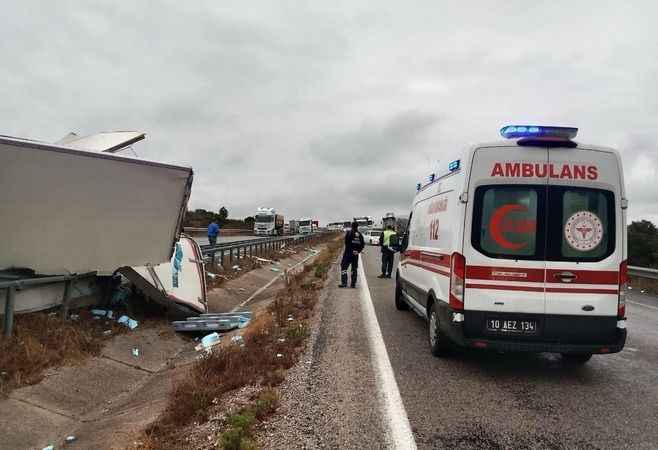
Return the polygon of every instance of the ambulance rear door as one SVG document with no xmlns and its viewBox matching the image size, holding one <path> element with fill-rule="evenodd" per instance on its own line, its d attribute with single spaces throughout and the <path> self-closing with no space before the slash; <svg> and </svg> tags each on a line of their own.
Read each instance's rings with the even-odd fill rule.
<svg viewBox="0 0 658 450">
<path fill-rule="evenodd" d="M 546 277 L 546 313 L 554 315 L 587 316 L 606 316 L 610 318 L 609 331 L 613 333 L 616 323 L 620 264 L 623 260 L 623 233 L 625 229 L 621 207 L 622 189 L 621 169 L 615 154 L 609 151 L 577 147 L 573 148 L 548 148 L 550 173 L 548 180 L 547 266 Z"/>
</svg>

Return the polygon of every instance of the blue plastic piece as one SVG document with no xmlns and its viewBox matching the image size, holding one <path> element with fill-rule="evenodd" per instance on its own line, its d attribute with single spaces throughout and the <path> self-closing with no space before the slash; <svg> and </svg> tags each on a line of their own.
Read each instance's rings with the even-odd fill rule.
<svg viewBox="0 0 658 450">
<path fill-rule="evenodd" d="M 459 169 L 460 167 L 460 160 L 454 160 L 456 161 L 452 161 L 449 165 L 448 168 L 451 172 Z"/>
</svg>

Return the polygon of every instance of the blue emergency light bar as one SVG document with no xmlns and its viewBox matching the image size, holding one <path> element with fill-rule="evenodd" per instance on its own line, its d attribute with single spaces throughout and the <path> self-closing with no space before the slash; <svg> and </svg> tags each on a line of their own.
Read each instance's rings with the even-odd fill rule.
<svg viewBox="0 0 658 450">
<path fill-rule="evenodd" d="M 451 171 L 451 172 L 459 169 L 460 167 L 460 160 L 456 160 L 451 162 L 450 162 L 448 166 L 449 171 Z"/>
<path fill-rule="evenodd" d="M 500 132 L 501 136 L 508 139 L 519 138 L 542 138 L 557 139 L 570 140 L 575 138 L 579 128 L 547 126 L 523 125 L 509 125 L 501 128 Z"/>
</svg>

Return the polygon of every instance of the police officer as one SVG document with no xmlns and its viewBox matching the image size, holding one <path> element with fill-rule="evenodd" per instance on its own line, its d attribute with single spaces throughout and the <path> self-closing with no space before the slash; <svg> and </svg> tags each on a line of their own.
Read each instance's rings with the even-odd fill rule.
<svg viewBox="0 0 658 450">
<path fill-rule="evenodd" d="M 353 289 L 356 285 L 359 253 L 363 250 L 365 245 L 363 235 L 358 230 L 358 224 L 355 220 L 351 226 L 351 230 L 348 231 L 345 236 L 345 248 L 341 263 L 341 283 L 339 287 L 343 288 L 347 287 L 347 272 L 349 267 L 351 266 L 351 286 Z"/>
<path fill-rule="evenodd" d="M 382 259 L 382 272 L 377 278 L 391 278 L 392 274 L 394 258 L 394 251 L 392 247 L 392 244 L 396 237 L 396 233 L 391 225 L 388 225 L 384 231 L 380 236 L 379 243 L 381 247 Z"/>
</svg>

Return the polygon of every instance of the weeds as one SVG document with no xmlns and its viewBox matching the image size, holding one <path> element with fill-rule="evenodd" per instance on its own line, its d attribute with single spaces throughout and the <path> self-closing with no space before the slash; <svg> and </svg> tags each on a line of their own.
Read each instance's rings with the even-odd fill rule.
<svg viewBox="0 0 658 450">
<path fill-rule="evenodd" d="M 16 315 L 14 333 L 11 338 L 0 338 L 0 397 L 4 397 L 15 388 L 38 383 L 47 369 L 60 366 L 66 363 L 78 363 L 90 356 L 98 355 L 103 347 L 103 341 L 108 338 L 102 332 L 109 329 L 112 335 L 125 332 L 124 328 L 111 321 L 106 325 L 103 320 L 93 320 L 89 311 L 78 311 L 79 319 L 75 321 L 61 319 L 58 314 L 49 314 L 44 312 Z"/>
</svg>

